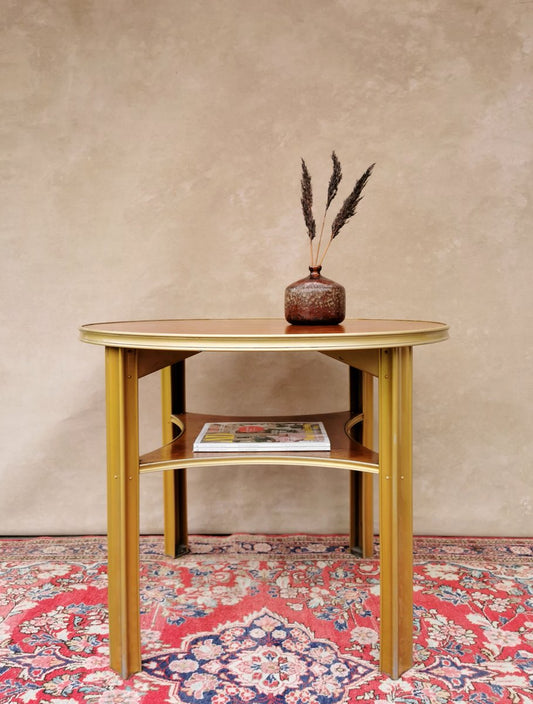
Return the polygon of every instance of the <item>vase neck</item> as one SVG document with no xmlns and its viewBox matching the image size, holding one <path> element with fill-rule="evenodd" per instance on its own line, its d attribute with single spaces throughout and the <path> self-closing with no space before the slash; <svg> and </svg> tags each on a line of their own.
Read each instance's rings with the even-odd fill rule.
<svg viewBox="0 0 533 704">
<path fill-rule="evenodd" d="M 310 278 L 319 278 L 322 267 L 320 266 L 309 266 L 310 274 Z"/>
</svg>

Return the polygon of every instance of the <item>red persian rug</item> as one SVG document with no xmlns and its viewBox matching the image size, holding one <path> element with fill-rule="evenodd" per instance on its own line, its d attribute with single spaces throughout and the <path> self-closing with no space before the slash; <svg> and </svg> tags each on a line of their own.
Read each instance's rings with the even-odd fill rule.
<svg viewBox="0 0 533 704">
<path fill-rule="evenodd" d="M 100 537 L 15 539 L 0 540 L 0 700 L 2 704 L 35 702 L 121 704 L 339 704 L 354 702 L 448 704 L 533 703 L 533 540 L 522 539 L 415 538 L 415 666 L 398 681 L 379 674 L 379 560 L 357 560 L 348 553 L 344 536 L 261 536 L 237 535 L 229 537 L 191 537 L 191 554 L 176 561 L 164 556 L 160 537 L 141 538 L 143 670 L 125 682 L 108 667 L 105 539 Z"/>
</svg>

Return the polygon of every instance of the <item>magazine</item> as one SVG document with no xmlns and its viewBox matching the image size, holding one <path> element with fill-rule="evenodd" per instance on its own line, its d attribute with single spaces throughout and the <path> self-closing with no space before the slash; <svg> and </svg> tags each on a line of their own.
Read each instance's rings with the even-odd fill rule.
<svg viewBox="0 0 533 704">
<path fill-rule="evenodd" d="M 322 422 L 295 422 L 291 421 L 283 422 L 247 422 L 216 422 L 206 423 L 194 443 L 193 451 L 198 452 L 204 451 L 213 452 L 228 451 L 232 452 L 267 451 L 277 452 L 284 451 L 326 451 L 330 449 L 330 442 Z"/>
</svg>

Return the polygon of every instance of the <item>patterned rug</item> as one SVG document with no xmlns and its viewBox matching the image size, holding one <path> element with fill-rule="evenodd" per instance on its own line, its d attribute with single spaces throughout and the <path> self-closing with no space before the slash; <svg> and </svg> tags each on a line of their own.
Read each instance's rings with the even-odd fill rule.
<svg viewBox="0 0 533 704">
<path fill-rule="evenodd" d="M 17 539 L 0 540 L 0 702 L 4 704 L 32 702 L 122 704 L 341 704 L 353 702 L 450 704 L 533 703 L 533 540 L 521 539 L 415 538 L 415 666 L 396 682 L 379 673 L 379 560 L 357 560 L 347 552 L 345 536 L 262 536 L 236 535 L 228 537 L 192 537 L 191 554 L 177 561 L 164 556 L 160 537 L 144 537 L 141 541 L 141 564 L 143 671 L 123 682 L 108 666 L 106 591 L 106 544 L 102 537 Z"/>
</svg>

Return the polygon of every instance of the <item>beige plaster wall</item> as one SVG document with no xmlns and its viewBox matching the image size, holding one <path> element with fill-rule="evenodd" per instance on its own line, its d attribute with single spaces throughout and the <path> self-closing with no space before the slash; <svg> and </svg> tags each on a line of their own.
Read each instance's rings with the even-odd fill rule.
<svg viewBox="0 0 533 704">
<path fill-rule="evenodd" d="M 74 0 L 3 0 L 1 10 L 1 281 L 0 534 L 103 532 L 105 528 L 103 350 L 77 342 L 77 325 L 86 322 L 132 318 L 282 316 L 283 287 L 307 271 L 307 242 L 299 205 L 300 156 L 306 158 L 321 203 L 334 148 L 343 163 L 346 190 L 372 161 L 378 163 L 357 216 L 334 242 L 324 273 L 346 285 L 349 317 L 409 317 L 447 321 L 451 326 L 451 341 L 415 352 L 415 529 L 418 533 L 528 535 L 532 526 L 533 391 L 532 376 L 532 65 L 533 3 L 495 0 Z M 190 530 L 195 531 L 346 531 L 345 474 L 283 468 L 197 472 L 190 477 Z M 251 412 L 345 407 L 345 367 L 311 353 L 303 360 L 287 355 L 274 364 L 260 355 L 193 358 L 189 364 L 189 409 Z M 143 450 L 159 443 L 158 380 L 142 381 Z M 159 475 L 143 480 L 143 531 L 161 529 Z"/>
</svg>

